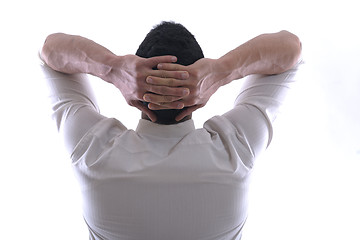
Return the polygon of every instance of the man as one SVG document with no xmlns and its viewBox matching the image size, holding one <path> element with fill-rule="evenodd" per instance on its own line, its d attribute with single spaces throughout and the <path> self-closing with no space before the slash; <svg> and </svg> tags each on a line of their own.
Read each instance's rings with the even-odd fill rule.
<svg viewBox="0 0 360 240">
<path fill-rule="evenodd" d="M 272 123 L 295 74 L 301 50 L 301 43 L 296 36 L 286 31 L 261 35 L 243 44 L 218 59 L 204 58 L 202 52 L 193 35 L 181 25 L 164 21 L 148 34 L 135 55 L 116 56 L 107 49 L 92 41 L 82 37 L 63 34 L 50 34 L 43 47 L 40 57 L 46 62 L 41 66 L 50 86 L 54 115 L 59 131 L 63 134 L 82 193 L 84 218 L 89 229 L 90 239 L 126 239 L 151 240 L 240 239 L 247 215 L 249 179 L 255 159 L 270 144 L 272 133 Z M 84 73 L 96 76 L 112 84 L 120 90 L 129 104 L 142 110 L 142 117 L 136 130 L 129 130 L 117 120 L 104 117 L 100 114 Z M 208 120 L 201 129 L 195 129 L 191 116 L 192 112 L 205 105 L 210 97 L 219 87 L 252 74 L 261 74 L 251 78 L 246 78 L 233 109 L 221 116 L 216 116 Z"/>
</svg>

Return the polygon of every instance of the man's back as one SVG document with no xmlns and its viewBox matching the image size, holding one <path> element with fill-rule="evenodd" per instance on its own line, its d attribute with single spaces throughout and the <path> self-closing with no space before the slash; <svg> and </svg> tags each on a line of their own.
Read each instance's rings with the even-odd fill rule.
<svg viewBox="0 0 360 240">
<path fill-rule="evenodd" d="M 249 79 L 245 82 L 234 108 L 222 116 L 216 116 L 208 120 L 201 129 L 195 129 L 192 119 L 173 125 L 160 125 L 147 120 L 141 119 L 136 130 L 129 130 L 117 120 L 99 115 L 95 102 L 85 80 L 79 81 L 73 76 L 58 73 L 43 65 L 45 76 L 53 88 L 51 96 L 54 107 L 54 116 L 68 141 L 74 171 L 80 184 L 83 198 L 83 213 L 92 239 L 240 239 L 242 227 L 247 217 L 249 179 L 255 158 L 270 144 L 272 133 L 272 122 L 297 69 L 273 76 L 266 76 L 257 80 Z M 85 125 L 89 130 L 81 131 Z M 74 139 L 81 139 L 75 145 Z"/>
<path fill-rule="evenodd" d="M 85 136 L 79 148 L 73 153 L 74 169 L 80 182 L 84 201 L 84 217 L 95 239 L 222 239 L 231 239 L 239 234 L 247 216 L 247 180 L 249 176 L 249 168 L 243 164 L 238 154 L 231 153 L 231 149 L 239 148 L 223 142 L 229 143 L 234 136 L 223 133 L 229 126 L 217 126 L 218 129 L 201 129 L 195 130 L 192 119 L 176 125 L 162 126 L 141 119 L 137 131 L 125 130 L 117 120 L 111 119 L 105 119 L 98 123 L 90 133 Z M 212 126 L 220 123 L 221 119 L 211 121 Z"/>
<path fill-rule="evenodd" d="M 219 60 L 202 59 L 187 67 L 170 63 L 167 56 L 153 58 L 148 61 L 132 56 L 119 59 L 106 49 L 84 38 L 57 34 L 46 42 L 42 56 L 57 70 L 68 74 L 58 73 L 44 63 L 41 66 L 50 89 L 53 114 L 72 160 L 72 166 L 80 184 L 83 199 L 83 214 L 92 239 L 147 239 L 148 240 L 174 239 L 241 239 L 242 228 L 247 216 L 248 186 L 255 159 L 268 147 L 272 137 L 272 124 L 297 71 L 297 66 L 291 69 L 297 60 L 299 51 L 298 39 L 289 33 L 285 32 L 255 38 L 251 43 L 242 45 Z M 131 102 L 140 109 L 144 109 L 144 105 L 138 104 L 138 94 L 133 94 L 126 80 L 144 85 L 155 91 L 173 93 L 187 86 L 193 97 L 189 97 L 192 104 L 185 112 L 187 115 L 202 105 L 221 84 L 258 72 L 278 75 L 257 75 L 244 79 L 244 83 L 236 100 L 234 108 L 221 116 L 215 116 L 204 123 L 204 128 L 195 129 L 193 121 L 188 119 L 176 124 L 162 125 L 145 118 L 141 119 L 136 131 L 127 129 L 120 121 L 101 115 L 85 74 L 69 74 L 69 73 L 90 73 L 118 86 L 124 95 L 130 96 Z M 135 68 L 135 79 L 123 65 L 137 61 L 148 73 L 143 76 L 158 76 L 147 86 L 144 77 L 136 72 L 139 70 Z M 196 79 L 190 81 L 164 77 L 162 74 L 174 76 L 182 69 Z M 145 92 L 150 98 L 173 99 L 158 92 Z M 203 83 L 197 86 L 210 86 L 211 90 L 210 93 L 202 93 L 210 88 L 195 89 L 193 86 L 200 81 Z M 152 69 L 154 62 L 165 62 L 159 71 Z M 198 96 L 204 97 L 195 102 L 190 99 Z M 268 51 L 269 46 L 280 51 Z M 143 113 L 152 115 L 148 108 Z M 193 74 L 202 71 L 207 74 Z M 160 101 L 160 108 L 166 106 Z M 169 81 L 176 86 L 166 84 Z"/>
</svg>

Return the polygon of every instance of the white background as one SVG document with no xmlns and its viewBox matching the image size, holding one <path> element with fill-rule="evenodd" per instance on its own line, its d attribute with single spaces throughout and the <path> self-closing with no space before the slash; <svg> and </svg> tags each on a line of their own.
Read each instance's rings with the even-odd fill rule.
<svg viewBox="0 0 360 240">
<path fill-rule="evenodd" d="M 275 135 L 270 149 L 257 161 L 252 184 L 250 213 L 244 232 L 244 240 L 335 239 L 360 240 L 360 113 L 359 109 L 360 73 L 360 40 L 358 4 L 352 0 L 334 1 L 249 0 L 245 1 L 106 1 L 46 0 L 40 1 L 3 1 L 0 5 L 1 42 L 0 51 L 1 86 L 0 91 L 1 112 L 0 125 L 1 142 L 0 189 L 0 239 L 88 239 L 87 230 L 81 214 L 81 202 L 76 181 L 73 176 L 69 160 L 51 118 L 46 96 L 46 88 L 38 74 L 37 51 L 48 33 L 61 32 L 81 35 L 92 39 L 120 55 L 134 53 L 147 32 L 162 20 L 173 20 L 181 23 L 193 33 L 202 47 L 206 57 L 217 58 L 249 39 L 265 32 L 274 32 L 285 29 L 297 34 L 302 39 L 305 64 L 299 80 L 275 125 Z M 140 116 L 139 110 L 130 108 L 116 89 L 94 78 L 93 82 L 102 113 L 107 116 L 119 118 L 128 128 L 134 128 Z M 204 120 L 216 114 L 221 114 L 230 109 L 236 96 L 240 80 L 222 88 L 215 94 L 206 107 L 195 112 L 193 116 L 197 127 L 201 127 Z"/>
</svg>

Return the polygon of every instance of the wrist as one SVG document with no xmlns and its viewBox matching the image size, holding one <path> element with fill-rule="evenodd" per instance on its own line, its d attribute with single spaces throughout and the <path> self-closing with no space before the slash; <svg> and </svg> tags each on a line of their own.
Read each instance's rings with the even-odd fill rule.
<svg viewBox="0 0 360 240">
<path fill-rule="evenodd" d="M 214 72 L 217 72 L 218 77 L 220 85 L 222 86 L 227 84 L 233 81 L 234 80 L 242 78 L 246 76 L 244 72 L 243 68 L 239 68 L 235 63 L 239 61 L 234 61 L 234 59 L 227 55 L 224 56 L 216 60 L 215 64 L 215 68 Z"/>
<path fill-rule="evenodd" d="M 121 57 L 115 55 L 111 53 L 107 53 L 102 56 L 100 61 L 98 61 L 94 64 L 93 71 L 89 73 L 100 78 L 106 81 L 107 82 L 114 84 L 115 79 L 112 77 L 115 66 L 115 63 L 118 63 Z"/>
<path fill-rule="evenodd" d="M 211 94 L 217 91 L 217 89 L 224 85 L 225 85 L 231 81 L 229 76 L 229 72 L 222 59 L 211 59 L 205 58 L 201 64 L 200 69 L 203 69 L 200 74 L 199 78 L 202 79 L 202 92 L 210 92 Z"/>
</svg>

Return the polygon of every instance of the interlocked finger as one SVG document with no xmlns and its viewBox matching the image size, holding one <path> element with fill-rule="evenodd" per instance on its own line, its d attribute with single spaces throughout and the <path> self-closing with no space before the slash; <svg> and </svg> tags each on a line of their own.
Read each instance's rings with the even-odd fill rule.
<svg viewBox="0 0 360 240">
<path fill-rule="evenodd" d="M 157 66 L 157 68 L 161 70 L 174 71 L 187 71 L 187 67 L 179 64 L 171 63 L 167 63 L 163 62 L 165 63 L 159 63 Z"/>
<path fill-rule="evenodd" d="M 172 78 L 182 80 L 188 79 L 189 77 L 189 73 L 186 71 L 177 71 L 159 70 L 153 70 L 150 75 L 162 78 Z"/>
<path fill-rule="evenodd" d="M 156 104 L 154 103 L 150 103 L 148 104 L 148 108 L 152 110 L 156 110 L 173 109 L 182 109 L 184 106 L 184 104 L 180 102 L 172 102 L 168 103 L 160 103 Z"/>
<path fill-rule="evenodd" d="M 182 96 L 161 95 L 160 95 L 149 93 L 145 93 L 147 94 L 144 94 L 143 100 L 147 102 L 152 103 L 159 105 L 163 105 L 165 104 L 172 103 L 181 99 L 182 99 Z M 179 107 L 178 104 L 176 104 L 177 108 Z M 184 104 L 182 103 L 181 103 L 182 105 Z"/>
<path fill-rule="evenodd" d="M 147 91 L 147 92 L 156 94 L 161 95 L 167 96 L 184 97 L 188 95 L 190 91 L 188 88 L 180 87 L 173 87 L 163 86 L 149 85 L 146 87 Z M 177 97 L 176 100 L 178 99 Z"/>
<path fill-rule="evenodd" d="M 166 56 L 158 56 L 146 59 L 148 65 L 151 67 L 155 66 L 161 63 L 173 63 L 177 61 L 177 58 L 174 56 L 168 55 L 164 55 Z"/>
<path fill-rule="evenodd" d="M 188 81 L 184 80 L 181 80 L 173 78 L 158 77 L 154 76 L 150 76 L 146 78 L 146 82 L 149 84 L 161 86 L 177 87 L 184 86 L 186 85 Z"/>
</svg>

